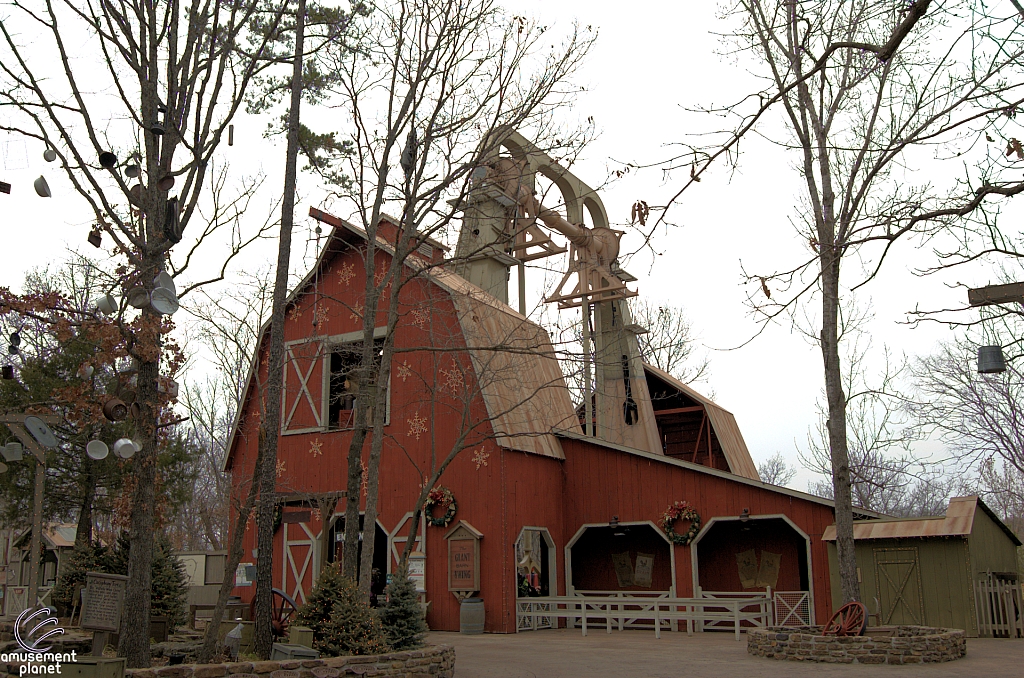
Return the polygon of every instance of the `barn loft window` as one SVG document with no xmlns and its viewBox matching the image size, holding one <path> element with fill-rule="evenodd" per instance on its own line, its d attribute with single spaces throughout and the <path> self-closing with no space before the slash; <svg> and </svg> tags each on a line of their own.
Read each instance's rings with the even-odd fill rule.
<svg viewBox="0 0 1024 678">
<path fill-rule="evenodd" d="M 332 346 L 329 356 L 328 429 L 333 430 L 353 429 L 355 421 L 355 408 L 358 396 L 355 376 L 362 357 L 362 341 L 357 341 Z M 379 370 L 383 350 L 384 338 L 374 340 L 374 369 Z M 385 424 L 389 424 L 390 414 L 390 378 L 387 379 L 385 399 Z M 373 415 L 372 406 L 367 416 L 372 420 Z"/>
</svg>

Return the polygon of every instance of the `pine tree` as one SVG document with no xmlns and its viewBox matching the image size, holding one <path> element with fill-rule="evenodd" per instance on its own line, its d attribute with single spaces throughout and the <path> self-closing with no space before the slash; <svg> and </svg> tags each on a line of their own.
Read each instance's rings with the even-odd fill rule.
<svg viewBox="0 0 1024 678">
<path fill-rule="evenodd" d="M 155 540 L 151 571 L 151 615 L 167 617 L 169 632 L 184 623 L 187 617 L 187 578 L 184 566 L 178 558 L 173 555 L 173 549 L 169 539 L 163 534 L 158 534 Z M 118 538 L 114 548 L 110 549 L 102 563 L 102 571 L 113 574 L 127 575 L 128 566 L 129 542 L 126 533 L 122 533 Z"/>
<path fill-rule="evenodd" d="M 313 646 L 326 656 L 381 654 L 389 650 L 381 623 L 360 593 L 354 581 L 341 575 L 338 564 L 334 563 L 323 570 L 305 605 L 300 609 L 294 623 L 310 627 L 314 634 Z"/>
<path fill-rule="evenodd" d="M 389 645 L 396 651 L 410 649 L 422 646 L 424 636 L 428 629 L 414 584 L 408 576 L 406 568 L 402 568 L 393 574 L 390 582 L 387 587 L 387 601 L 380 611 L 380 618 L 386 634 Z"/>
<path fill-rule="evenodd" d="M 97 544 L 81 544 L 76 545 L 69 557 L 64 563 L 59 577 L 51 595 L 51 601 L 57 608 L 60 616 L 70 616 L 73 606 L 74 586 L 86 583 L 86 573 L 90 571 L 101 571 L 101 565 L 106 553 L 106 548 Z"/>
</svg>

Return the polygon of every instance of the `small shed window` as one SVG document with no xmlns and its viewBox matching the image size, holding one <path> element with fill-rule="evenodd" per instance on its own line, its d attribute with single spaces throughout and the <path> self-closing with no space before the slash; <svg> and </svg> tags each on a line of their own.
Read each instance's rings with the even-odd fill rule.
<svg viewBox="0 0 1024 678">
<path fill-rule="evenodd" d="M 357 341 L 332 346 L 330 354 L 328 408 L 328 427 L 333 430 L 353 429 L 355 421 L 355 407 L 358 397 L 356 376 L 362 356 L 362 341 Z M 374 371 L 379 370 L 383 352 L 384 338 L 374 340 Z M 385 388 L 385 424 L 390 424 L 390 377 L 387 378 Z M 373 419 L 372 404 L 368 417 Z"/>
</svg>

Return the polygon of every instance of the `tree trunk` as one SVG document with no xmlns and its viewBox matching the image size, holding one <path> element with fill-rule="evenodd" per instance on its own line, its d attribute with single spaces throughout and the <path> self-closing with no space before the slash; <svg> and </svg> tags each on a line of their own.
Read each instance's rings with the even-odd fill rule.
<svg viewBox="0 0 1024 678">
<path fill-rule="evenodd" d="M 156 345 L 155 359 L 141 362 L 138 373 L 138 398 L 141 408 L 140 422 L 147 422 L 145 430 L 139 432 L 142 448 L 131 462 L 135 482 L 131 501 L 130 540 L 127 584 L 123 603 L 118 654 L 125 657 L 128 668 L 150 668 L 149 626 L 151 602 L 151 568 L 154 549 L 154 520 L 156 468 L 157 457 L 155 424 L 158 406 L 157 381 L 159 370 L 160 337 L 157 333 L 153 340 Z M 143 312 L 144 318 L 158 322 L 152 309 L 147 307 Z M 155 274 L 146 277 L 151 280 Z"/>
<path fill-rule="evenodd" d="M 823 245 L 822 269 L 823 311 L 823 325 L 821 333 L 821 349 L 823 357 L 828 411 L 828 430 L 832 465 L 834 506 L 835 510 L 837 555 L 843 603 L 860 600 L 860 592 L 857 577 L 853 526 L 851 480 L 846 423 L 846 397 L 842 387 L 839 351 L 838 317 L 839 313 L 839 253 Z"/>
<path fill-rule="evenodd" d="M 359 587 L 364 596 L 370 596 L 372 581 L 372 568 L 375 546 L 377 509 L 377 502 L 379 487 L 379 469 L 383 443 L 383 433 L 386 403 L 386 383 L 378 385 L 376 391 L 377 395 L 374 410 L 374 417 L 370 453 L 367 468 L 367 492 L 362 540 L 362 549 L 359 578 Z M 383 379 L 382 375 L 390 374 L 391 352 L 386 347 L 377 379 Z"/>
<path fill-rule="evenodd" d="M 257 451 L 258 457 L 254 466 L 252 482 L 244 504 L 240 506 L 231 538 L 224 571 L 224 576 L 210 622 L 205 633 L 202 646 L 196 663 L 205 664 L 210 662 L 217 649 L 218 632 L 229 597 L 234 586 L 236 569 L 243 555 L 243 539 L 246 531 L 246 527 L 254 505 L 260 478 L 261 460 Z"/>
<path fill-rule="evenodd" d="M 93 526 L 93 507 L 95 499 L 96 485 L 96 475 L 94 471 L 94 461 L 87 456 L 83 454 L 79 481 L 82 491 L 82 495 L 76 530 L 75 549 L 91 545 L 92 540 Z"/>
<path fill-rule="evenodd" d="M 306 1 L 299 0 L 296 12 L 295 46 L 288 125 L 286 164 L 278 258 L 273 299 L 269 353 L 269 366 L 266 408 L 262 418 L 261 444 L 265 446 L 260 473 L 260 499 L 257 523 L 258 535 L 255 631 L 255 653 L 265 660 L 270 658 L 273 642 L 273 631 L 271 625 L 273 549 L 273 520 L 276 492 L 277 450 L 280 424 L 284 369 L 284 321 L 295 198 L 299 133 L 299 116 L 302 92 L 304 26 Z"/>
<path fill-rule="evenodd" d="M 365 404 L 359 401 L 365 400 L 365 396 L 361 396 L 356 399 L 355 420 L 355 429 L 349 450 L 347 462 L 348 468 L 346 502 L 344 544 L 342 564 L 342 574 L 356 581 L 358 572 L 359 516 L 362 476 L 361 455 L 367 432 Z M 360 384 L 360 392 L 365 388 Z"/>
</svg>

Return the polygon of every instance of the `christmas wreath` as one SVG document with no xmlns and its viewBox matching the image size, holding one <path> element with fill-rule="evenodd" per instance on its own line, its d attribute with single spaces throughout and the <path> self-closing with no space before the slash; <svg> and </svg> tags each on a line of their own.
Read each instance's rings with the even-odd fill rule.
<svg viewBox="0 0 1024 678">
<path fill-rule="evenodd" d="M 443 486 L 438 486 L 431 490 L 424 505 L 424 514 L 427 520 L 431 525 L 439 527 L 447 527 L 456 514 L 457 508 L 457 503 L 450 489 Z M 446 509 L 442 517 L 436 518 L 432 516 L 432 509 L 436 506 L 443 507 Z"/>
<path fill-rule="evenodd" d="M 690 544 L 699 532 L 701 525 L 701 519 L 696 510 L 684 501 L 677 501 L 664 512 L 661 518 L 660 525 L 673 544 L 684 546 Z M 677 520 L 690 521 L 689 530 L 683 534 L 676 533 L 673 526 Z"/>
</svg>

